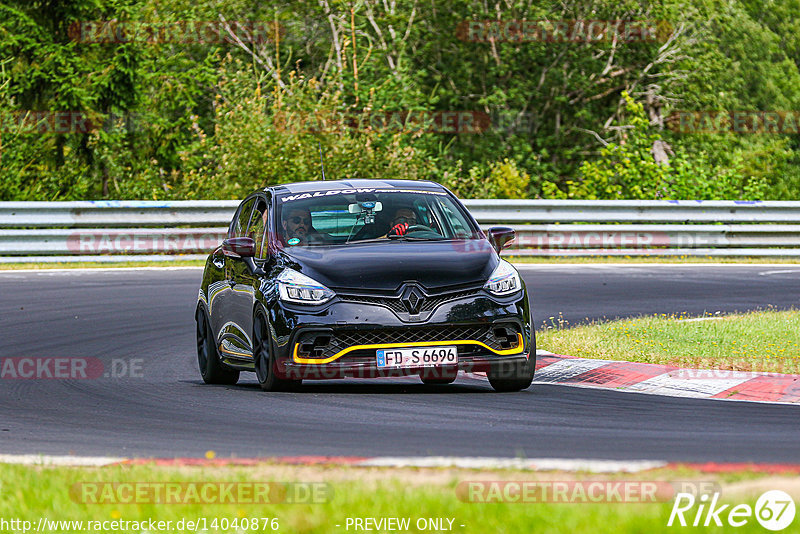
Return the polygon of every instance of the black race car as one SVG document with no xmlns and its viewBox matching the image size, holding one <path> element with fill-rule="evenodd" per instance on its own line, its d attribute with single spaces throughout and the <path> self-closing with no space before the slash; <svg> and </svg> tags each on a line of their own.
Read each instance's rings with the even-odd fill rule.
<svg viewBox="0 0 800 534">
<path fill-rule="evenodd" d="M 241 371 L 254 371 L 261 387 L 267 391 L 296 387 L 303 379 L 364 378 L 418 374 L 426 384 L 445 384 L 454 381 L 458 370 L 485 373 L 496 391 L 514 391 L 530 387 L 535 369 L 535 341 L 525 284 L 513 266 L 499 257 L 500 250 L 515 237 L 513 229 L 501 227 L 489 229 L 487 238 L 471 215 L 449 190 L 433 182 L 407 181 L 350 180 L 313 182 L 279 185 L 254 192 L 242 201 L 231 222 L 227 238 L 207 259 L 196 310 L 198 357 L 201 374 L 206 383 L 235 384 Z"/>
</svg>

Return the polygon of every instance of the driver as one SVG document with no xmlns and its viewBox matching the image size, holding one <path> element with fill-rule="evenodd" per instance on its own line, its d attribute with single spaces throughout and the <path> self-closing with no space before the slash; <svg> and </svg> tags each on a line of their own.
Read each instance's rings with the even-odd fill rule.
<svg viewBox="0 0 800 534">
<path fill-rule="evenodd" d="M 410 227 L 417 225 L 417 220 L 415 212 L 411 208 L 405 207 L 401 207 L 396 210 L 390 222 L 390 229 L 387 235 L 396 235 L 401 236 L 405 235 Z"/>
</svg>

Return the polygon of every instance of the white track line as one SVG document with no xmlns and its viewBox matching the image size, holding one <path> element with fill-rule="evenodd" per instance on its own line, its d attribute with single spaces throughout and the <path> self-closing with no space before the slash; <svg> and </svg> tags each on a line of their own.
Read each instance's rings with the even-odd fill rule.
<svg viewBox="0 0 800 534">
<path fill-rule="evenodd" d="M 794 269 L 785 269 L 781 270 L 776 270 L 760 272 L 757 274 L 761 276 L 766 276 L 778 274 L 785 274 L 796 273 L 800 272 L 800 270 Z"/>
<path fill-rule="evenodd" d="M 622 461 L 595 459 L 526 458 L 466 457 L 434 457 L 378 457 L 370 458 L 346 465 L 358 467 L 390 467 L 401 468 L 406 467 L 427 468 L 451 467 L 469 469 L 513 469 L 533 471 L 582 471 L 598 473 L 631 473 L 667 466 L 667 461 L 649 460 L 636 460 Z M 120 463 L 129 459 L 113 457 L 49 456 L 43 455 L 0 455 L 0 463 L 27 465 L 99 467 Z"/>
<path fill-rule="evenodd" d="M 0 454 L 0 463 L 27 465 L 62 466 L 75 466 L 98 467 L 114 464 L 124 461 L 127 458 L 115 457 L 66 456 L 36 455 L 31 454 L 23 455 Z"/>
<path fill-rule="evenodd" d="M 461 457 L 378 457 L 359 462 L 353 465 L 368 467 L 454 467 L 472 469 L 515 469 L 541 471 L 555 470 L 568 471 L 586 471 L 600 473 L 633 472 L 657 468 L 665 466 L 668 462 L 639 460 L 623 461 L 580 459 L 536 458 L 529 459 L 521 458 Z"/>
</svg>

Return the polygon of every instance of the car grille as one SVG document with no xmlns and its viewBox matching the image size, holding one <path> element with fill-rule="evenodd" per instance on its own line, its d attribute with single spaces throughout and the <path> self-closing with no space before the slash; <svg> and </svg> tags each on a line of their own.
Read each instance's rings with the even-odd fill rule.
<svg viewBox="0 0 800 534">
<path fill-rule="evenodd" d="M 341 301 L 383 306 L 388 308 L 397 313 L 409 313 L 399 296 L 390 297 L 384 296 L 350 295 L 348 294 L 338 294 Z M 432 311 L 440 305 L 449 301 L 478 296 L 482 294 L 482 289 L 471 289 L 436 295 L 426 296 L 418 312 L 423 313 Z"/>
<path fill-rule="evenodd" d="M 448 301 L 477 296 L 482 291 L 473 289 L 474 290 L 468 290 L 450 293 L 439 296 L 435 296 L 427 297 L 420 309 L 420 312 L 431 311 L 440 305 Z"/>
<path fill-rule="evenodd" d="M 360 303 L 372 305 L 377 305 L 387 307 L 396 312 L 401 313 L 407 312 L 406 308 L 399 298 L 376 297 L 352 295 L 339 295 L 340 299 L 347 302 Z"/>
<path fill-rule="evenodd" d="M 331 357 L 343 350 L 360 345 L 415 343 L 464 340 L 479 341 L 497 351 L 518 347 L 517 334 L 522 332 L 516 323 L 491 325 L 444 326 L 432 327 L 411 327 L 359 330 L 341 330 L 324 332 L 312 331 L 301 334 L 297 341 L 299 356 L 306 358 L 323 359 Z M 486 351 L 482 346 L 471 344 L 462 344 L 457 346 L 459 354 L 467 354 Z M 359 357 L 375 354 L 375 349 L 358 349 L 348 353 L 342 358 Z"/>
</svg>

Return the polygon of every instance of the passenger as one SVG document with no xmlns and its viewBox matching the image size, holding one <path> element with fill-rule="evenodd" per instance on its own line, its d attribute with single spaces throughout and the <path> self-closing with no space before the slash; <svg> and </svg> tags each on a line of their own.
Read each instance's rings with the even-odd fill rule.
<svg viewBox="0 0 800 534">
<path fill-rule="evenodd" d="M 330 241 L 330 236 L 316 231 L 312 225 L 312 217 L 310 211 L 306 208 L 291 208 L 283 210 L 282 223 L 285 242 L 290 245 L 297 245 L 318 244 L 325 243 Z M 298 241 L 291 241 L 296 238 Z"/>
</svg>

